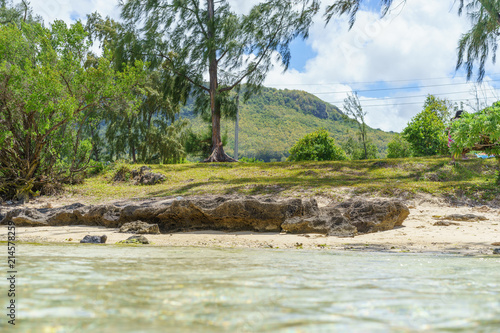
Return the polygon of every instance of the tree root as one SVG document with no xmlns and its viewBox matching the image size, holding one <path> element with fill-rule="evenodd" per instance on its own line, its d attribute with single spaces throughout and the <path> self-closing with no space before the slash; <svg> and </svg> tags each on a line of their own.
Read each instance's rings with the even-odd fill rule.
<svg viewBox="0 0 500 333">
<path fill-rule="evenodd" d="M 222 144 L 220 144 L 214 149 L 212 153 L 208 158 L 203 161 L 204 163 L 221 162 L 237 162 L 239 161 L 229 156 L 224 152 Z"/>
</svg>

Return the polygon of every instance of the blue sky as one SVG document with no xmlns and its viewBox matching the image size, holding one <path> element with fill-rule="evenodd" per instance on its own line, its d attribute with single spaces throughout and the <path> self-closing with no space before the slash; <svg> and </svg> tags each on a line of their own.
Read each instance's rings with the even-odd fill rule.
<svg viewBox="0 0 500 333">
<path fill-rule="evenodd" d="M 466 83 L 464 72 L 455 72 L 457 40 L 469 27 L 468 19 L 457 15 L 456 0 L 407 0 L 406 5 L 398 7 L 381 20 L 378 10 L 379 0 L 370 0 L 358 14 L 357 21 L 352 30 L 348 29 L 347 18 L 333 19 L 326 28 L 322 17 L 318 16 L 307 40 L 295 40 L 291 46 L 292 56 L 290 68 L 285 74 L 278 64 L 268 75 L 264 85 L 284 89 L 297 89 L 307 91 L 341 108 L 348 93 L 357 91 L 364 109 L 368 113 L 366 119 L 369 126 L 389 131 L 401 131 L 410 119 L 421 111 L 426 94 L 434 94 L 458 104 L 463 103 L 466 110 L 472 111 L 478 107 L 489 105 L 500 98 L 500 69 L 498 64 L 488 63 L 484 83 L 479 87 L 474 82 Z M 118 2 L 95 0 L 74 1 L 60 0 L 31 0 L 36 13 L 41 14 L 47 23 L 59 18 L 69 23 L 79 18 L 85 20 L 86 14 L 96 11 L 115 18 L 119 17 Z M 259 0 L 228 0 L 232 7 L 239 12 L 245 12 Z M 323 0 L 323 8 L 335 0 Z"/>
</svg>

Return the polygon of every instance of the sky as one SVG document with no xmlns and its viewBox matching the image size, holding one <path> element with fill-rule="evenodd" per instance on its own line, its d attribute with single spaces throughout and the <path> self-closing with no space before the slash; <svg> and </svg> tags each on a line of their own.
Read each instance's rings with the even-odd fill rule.
<svg viewBox="0 0 500 333">
<path fill-rule="evenodd" d="M 268 74 L 263 85 L 276 88 L 304 90 L 342 109 L 344 99 L 349 93 L 357 92 L 366 115 L 366 123 L 371 127 L 389 131 L 400 132 L 415 115 L 421 111 L 427 95 L 432 94 L 463 106 L 464 110 L 471 111 L 486 106 L 500 99 L 500 64 L 487 63 L 485 80 L 479 86 L 475 81 L 467 82 L 463 71 L 455 71 L 458 40 L 471 26 L 466 16 L 458 16 L 457 0 L 407 0 L 404 5 L 397 6 L 385 17 L 381 19 L 377 6 L 380 0 L 369 0 L 358 14 L 354 27 L 349 31 L 347 17 L 333 18 L 327 26 L 321 15 L 317 15 L 308 40 L 296 40 L 291 44 L 292 58 L 288 71 L 277 65 Z M 42 16 L 47 24 L 59 18 L 69 23 L 79 19 L 85 22 L 87 14 L 97 11 L 104 15 L 119 19 L 118 1 L 88 0 L 73 1 L 63 0 L 30 0 L 35 12 Z M 235 12 L 246 13 L 259 0 L 228 0 Z M 323 0 L 322 13 L 326 6 L 335 0 Z"/>
</svg>

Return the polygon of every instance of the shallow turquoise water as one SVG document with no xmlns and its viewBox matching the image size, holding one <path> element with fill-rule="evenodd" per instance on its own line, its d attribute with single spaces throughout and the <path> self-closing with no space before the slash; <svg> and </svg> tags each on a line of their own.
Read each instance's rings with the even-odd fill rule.
<svg viewBox="0 0 500 333">
<path fill-rule="evenodd" d="M 18 245 L 18 317 L 15 331 L 30 332 L 422 332 L 500 332 L 500 257 L 467 257 L 446 255 L 280 250 L 126 247 L 89 245 L 61 246 Z M 2 316 L 0 329 L 8 329 L 6 316 Z"/>
</svg>

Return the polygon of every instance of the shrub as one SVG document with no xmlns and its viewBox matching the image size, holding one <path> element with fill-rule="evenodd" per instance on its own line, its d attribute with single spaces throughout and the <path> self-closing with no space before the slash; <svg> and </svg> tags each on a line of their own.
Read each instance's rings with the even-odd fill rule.
<svg viewBox="0 0 500 333">
<path fill-rule="evenodd" d="M 320 129 L 307 135 L 306 135 L 296 143 L 290 150 L 290 155 L 287 160 L 292 161 L 320 161 L 343 160 L 347 159 L 345 152 L 340 147 L 336 145 L 334 140 L 325 129 Z"/>
<path fill-rule="evenodd" d="M 412 119 L 402 133 L 403 138 L 406 139 L 410 146 L 414 156 L 430 156 L 440 154 L 445 154 L 448 152 L 447 143 L 447 138 L 445 125 L 437 115 L 435 111 L 430 108 L 426 108 Z"/>
<path fill-rule="evenodd" d="M 388 153 L 387 158 L 406 158 L 411 156 L 411 151 L 410 144 L 399 134 L 398 134 L 394 136 L 394 137 L 388 144 L 388 150 L 387 148 Z"/>
</svg>

